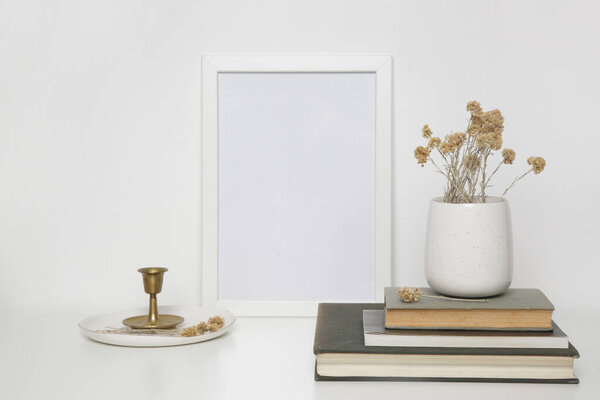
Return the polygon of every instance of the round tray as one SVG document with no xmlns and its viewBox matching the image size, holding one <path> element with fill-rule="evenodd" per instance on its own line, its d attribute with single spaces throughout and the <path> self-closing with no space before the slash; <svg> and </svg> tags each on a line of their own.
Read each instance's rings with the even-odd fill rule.
<svg viewBox="0 0 600 400">
<path fill-rule="evenodd" d="M 183 316 L 185 322 L 177 328 L 183 328 L 195 325 L 214 316 L 222 316 L 225 320 L 225 324 L 222 328 L 215 332 L 192 337 L 172 336 L 158 334 L 144 335 L 105 333 L 99 331 L 125 327 L 122 323 L 123 319 L 133 316 L 148 313 L 148 308 L 139 308 L 101 315 L 87 317 L 79 322 L 79 327 L 83 334 L 93 340 L 112 345 L 138 347 L 155 347 L 174 346 L 195 343 L 209 340 L 223 335 L 237 319 L 231 312 L 219 308 L 195 306 L 158 306 L 159 314 L 171 314 Z"/>
</svg>

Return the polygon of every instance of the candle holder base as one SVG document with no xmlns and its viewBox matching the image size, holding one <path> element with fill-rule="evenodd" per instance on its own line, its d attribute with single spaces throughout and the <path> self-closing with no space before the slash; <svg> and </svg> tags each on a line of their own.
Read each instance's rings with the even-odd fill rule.
<svg viewBox="0 0 600 400">
<path fill-rule="evenodd" d="M 154 320 L 150 319 L 148 315 L 141 315 L 128 318 L 122 321 L 123 324 L 132 328 L 137 329 L 170 329 L 175 327 L 183 322 L 185 318 L 175 315 L 165 315 L 161 314 Z"/>
</svg>

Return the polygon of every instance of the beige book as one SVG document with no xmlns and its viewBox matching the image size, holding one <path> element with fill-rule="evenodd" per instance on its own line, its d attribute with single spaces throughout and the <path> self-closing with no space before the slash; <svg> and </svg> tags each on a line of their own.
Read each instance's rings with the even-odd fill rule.
<svg viewBox="0 0 600 400">
<path fill-rule="evenodd" d="M 428 288 L 421 288 L 423 294 L 420 300 L 414 303 L 404 303 L 397 295 L 398 288 L 385 288 L 385 326 L 389 329 L 412 329 L 507 330 L 552 330 L 552 321 L 553 305 L 539 289 L 509 289 L 501 295 L 477 301 L 462 299 L 448 298 L 439 294 Z"/>
</svg>

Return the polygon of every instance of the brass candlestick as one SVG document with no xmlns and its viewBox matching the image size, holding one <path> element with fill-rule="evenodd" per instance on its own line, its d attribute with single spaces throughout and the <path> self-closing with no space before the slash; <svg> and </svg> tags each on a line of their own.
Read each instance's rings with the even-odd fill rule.
<svg viewBox="0 0 600 400">
<path fill-rule="evenodd" d="M 144 289 L 146 293 L 150 294 L 149 311 L 148 315 L 141 315 L 128 318 L 122 321 L 124 325 L 137 329 L 168 329 L 173 328 L 182 323 L 185 319 L 180 316 L 174 315 L 159 315 L 158 311 L 156 295 L 162 291 L 163 273 L 169 270 L 167 268 L 153 267 L 148 268 L 141 268 L 137 271 L 143 274 Z"/>
</svg>

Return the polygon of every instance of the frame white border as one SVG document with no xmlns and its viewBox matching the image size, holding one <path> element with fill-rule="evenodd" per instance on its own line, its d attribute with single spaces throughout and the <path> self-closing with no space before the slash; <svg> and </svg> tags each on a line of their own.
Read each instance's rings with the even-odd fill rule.
<svg viewBox="0 0 600 400">
<path fill-rule="evenodd" d="M 375 206 L 376 210 L 375 221 L 375 300 L 383 303 L 384 287 L 391 286 L 392 194 L 391 190 L 392 172 L 392 56 L 218 56 L 202 56 L 202 248 L 202 304 L 206 306 L 215 306 L 227 309 L 241 316 L 316 316 L 318 301 L 299 302 L 295 301 L 243 301 L 227 302 L 218 299 L 218 72 L 370 72 L 376 74 L 376 85 Z"/>
</svg>

